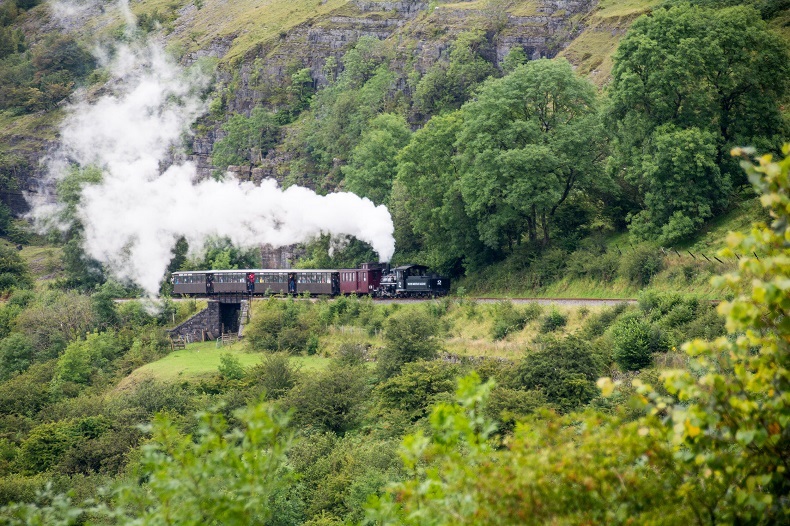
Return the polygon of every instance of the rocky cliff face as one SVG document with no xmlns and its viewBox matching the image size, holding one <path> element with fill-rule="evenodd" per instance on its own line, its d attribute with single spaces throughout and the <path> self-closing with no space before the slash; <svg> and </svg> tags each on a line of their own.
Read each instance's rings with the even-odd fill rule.
<svg viewBox="0 0 790 526">
<path fill-rule="evenodd" d="M 584 31 L 587 17 L 595 8 L 597 0 L 527 0 L 506 5 L 478 0 L 449 4 L 416 0 L 389 1 L 349 0 L 327 14 L 316 16 L 279 34 L 279 38 L 258 43 L 239 60 L 224 60 L 234 44 L 234 36 L 217 36 L 208 40 L 202 47 L 184 54 L 183 63 L 190 64 L 203 57 L 219 58 L 218 86 L 227 94 L 224 114 L 213 118 L 208 116 L 203 119 L 192 142 L 190 156 L 204 177 L 211 175 L 210 155 L 214 144 L 222 135 L 221 124 L 233 113 L 247 114 L 258 104 L 270 104 L 276 91 L 281 88 L 294 68 L 309 68 L 317 88 L 326 85 L 332 72 L 325 71 L 326 60 L 332 56 L 338 61 L 363 36 L 392 42 L 397 56 L 390 67 L 402 74 L 408 65 L 423 73 L 438 61 L 446 59 L 452 42 L 460 32 L 471 29 L 484 29 L 492 49 L 489 59 L 498 64 L 514 47 L 521 47 L 531 59 L 555 56 Z M 35 192 L 43 179 L 42 153 L 57 146 L 57 118 L 53 115 L 26 118 L 34 124 L 6 129 L 0 140 L 5 146 L 13 143 L 13 152 L 21 158 L 19 178 L 22 189 Z M 32 40 L 49 30 L 87 32 L 112 27 L 112 20 L 101 19 L 105 10 L 98 3 L 80 20 L 67 27 L 60 24 L 54 8 L 41 7 L 41 11 L 26 24 Z M 198 14 L 196 3 L 191 2 L 173 11 L 169 29 L 160 31 L 155 37 L 166 44 L 188 35 Z M 273 152 L 259 167 L 236 169 L 243 179 L 259 180 L 264 177 L 281 177 L 289 159 Z M 18 193 L 4 198 L 18 212 L 24 212 L 25 204 Z M 400 84 L 394 89 L 406 89 L 405 75 L 400 75 Z"/>
<path fill-rule="evenodd" d="M 396 42 L 397 50 L 415 55 L 415 68 L 423 73 L 438 61 L 446 57 L 454 38 L 462 31 L 475 28 L 486 28 L 496 54 L 489 58 L 499 64 L 512 49 L 520 46 L 530 59 L 555 56 L 585 29 L 584 19 L 595 7 L 597 0 L 540 0 L 534 3 L 528 15 L 515 15 L 495 7 L 478 7 L 478 2 L 433 6 L 421 0 L 409 0 L 397 2 L 377 2 L 366 0 L 354 0 L 327 17 L 295 27 L 277 42 L 263 45 L 245 57 L 239 66 L 220 71 L 220 83 L 236 86 L 226 104 L 227 112 L 248 114 L 255 106 L 269 103 L 270 87 L 282 84 L 295 66 L 309 68 L 317 88 L 327 84 L 330 73 L 324 70 L 327 59 L 332 56 L 337 60 L 363 36 Z M 209 161 L 214 141 L 222 137 L 221 123 L 206 120 L 209 130 L 194 139 L 192 160 L 196 163 L 202 176 L 208 176 L 214 168 Z M 281 177 L 281 160 L 268 158 L 261 167 L 249 169 L 241 167 L 232 170 L 242 177 L 258 180 L 264 177 Z M 205 52 L 192 53 L 185 59 L 188 63 L 206 55 L 222 58 L 231 45 L 228 41 L 215 43 Z M 394 67 L 403 67 L 408 57 L 403 57 Z"/>
</svg>

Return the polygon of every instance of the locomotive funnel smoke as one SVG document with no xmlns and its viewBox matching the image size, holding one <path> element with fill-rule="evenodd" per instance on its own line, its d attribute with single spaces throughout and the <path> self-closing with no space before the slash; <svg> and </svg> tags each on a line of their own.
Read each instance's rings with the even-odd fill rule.
<svg viewBox="0 0 790 526">
<path fill-rule="evenodd" d="M 350 193 L 338 193 L 322 196 L 300 186 L 281 190 L 273 180 L 266 180 L 260 186 L 238 181 L 228 174 L 224 181 L 206 180 L 195 183 L 196 167 L 191 162 L 173 161 L 174 153 L 192 122 L 206 109 L 198 94 L 207 86 L 206 77 L 180 69 L 158 46 L 150 42 L 122 46 L 103 64 L 112 77 L 106 88 L 112 92 L 94 101 L 83 100 L 71 105 L 68 117 L 62 127 L 62 147 L 56 158 L 50 161 L 50 174 L 58 180 L 64 176 L 69 162 L 100 167 L 103 173 L 101 183 L 83 187 L 77 215 L 84 225 L 84 248 L 87 254 L 103 263 L 119 278 L 133 281 L 155 296 L 178 237 L 184 236 L 192 247 L 202 247 L 209 237 L 228 237 L 239 248 L 270 244 L 276 247 L 309 240 L 323 233 L 335 236 L 350 235 L 371 244 L 383 261 L 389 261 L 394 251 L 393 222 L 387 209 Z M 127 6 L 121 4 L 126 20 L 133 18 Z M 40 218 L 48 212 L 45 206 L 34 213 Z"/>
</svg>

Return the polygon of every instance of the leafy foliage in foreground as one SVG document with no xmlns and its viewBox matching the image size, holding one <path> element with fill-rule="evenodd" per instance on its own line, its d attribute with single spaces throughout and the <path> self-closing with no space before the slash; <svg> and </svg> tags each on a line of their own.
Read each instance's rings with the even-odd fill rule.
<svg viewBox="0 0 790 526">
<path fill-rule="evenodd" d="M 786 145 L 784 159 L 774 163 L 770 155 L 760 158 L 757 166 L 744 162 L 750 180 L 762 194 L 762 203 L 772 212 L 772 224 L 756 224 L 750 236 L 731 235 L 728 250 L 758 251 L 765 256 L 742 259 L 738 272 L 719 279 L 719 284 L 737 295 L 733 301 L 722 303 L 718 310 L 727 317 L 728 336 L 709 342 L 695 340 L 683 346 L 690 358 L 690 370 L 668 371 L 663 375 L 665 392 L 636 380 L 634 401 L 644 413 L 637 419 L 591 413 L 560 418 L 546 415 L 520 423 L 503 450 L 493 438 L 493 425 L 480 410 L 493 386 L 472 376 L 463 380 L 458 392 L 459 404 L 439 404 L 433 411 L 429 436 L 419 433 L 405 438 L 404 460 L 410 475 L 383 499 L 374 499 L 369 518 L 380 524 L 529 524 L 560 523 L 720 524 L 725 523 L 774 524 L 790 521 L 787 464 L 790 459 L 790 339 L 790 282 L 787 277 L 790 273 L 790 145 Z M 610 397 L 619 382 L 599 379 L 603 394 Z"/>
</svg>

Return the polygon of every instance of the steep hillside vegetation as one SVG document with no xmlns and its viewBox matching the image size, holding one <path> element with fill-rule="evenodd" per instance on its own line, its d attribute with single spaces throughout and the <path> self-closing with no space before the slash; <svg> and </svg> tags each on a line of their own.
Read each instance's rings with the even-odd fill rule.
<svg viewBox="0 0 790 526">
<path fill-rule="evenodd" d="M 633 18 L 651 7 L 651 1 L 633 2 L 627 6 L 582 1 L 564 2 L 479 0 L 463 2 L 309 0 L 223 3 L 211 0 L 194 2 L 146 0 L 131 4 L 140 28 L 166 43 L 169 50 L 187 64 L 205 57 L 218 60 L 216 95 L 223 102 L 215 104 L 212 116 L 199 126 L 193 150 L 205 176 L 213 169 L 210 157 L 215 139 L 224 135 L 220 127 L 233 113 L 248 113 L 256 106 L 282 107 L 294 74 L 307 67 L 312 90 L 326 85 L 329 78 L 335 76 L 343 55 L 363 36 L 388 41 L 393 54 L 390 65 L 400 77 L 392 89 L 410 93 L 409 78 L 426 73 L 436 61 L 446 59 L 452 43 L 462 31 L 480 29 L 486 32 L 485 59 L 499 66 L 510 49 L 520 46 L 530 58 L 563 54 L 600 85 L 606 83 L 611 67 L 611 54 Z M 41 152 L 53 148 L 62 114 L 47 108 L 7 106 L 1 110 L 4 123 L 0 132 L 0 150 L 20 166 L 13 174 L 18 186 L 7 188 L 5 202 L 18 211 L 24 208 L 17 191 L 34 190 L 42 175 Z M 26 10 L 20 8 L 10 27 L 19 28 L 24 36 L 22 48 L 34 53 L 45 46 L 45 35 L 60 32 L 71 36 L 86 49 L 92 49 L 97 39 L 106 43 L 121 35 L 122 19 L 113 5 L 81 4 L 67 10 L 64 4 L 41 4 Z M 84 83 L 100 86 L 103 77 L 99 75 L 71 84 L 71 90 Z M 277 162 L 258 175 L 280 175 L 285 168 Z M 2 162 L 3 173 L 11 172 L 11 160 Z M 3 5 L 17 4 L 12 0 L 5 0 Z M 62 98 L 68 91 L 53 96 Z M 14 82 L 7 75 L 4 82 Z"/>
</svg>

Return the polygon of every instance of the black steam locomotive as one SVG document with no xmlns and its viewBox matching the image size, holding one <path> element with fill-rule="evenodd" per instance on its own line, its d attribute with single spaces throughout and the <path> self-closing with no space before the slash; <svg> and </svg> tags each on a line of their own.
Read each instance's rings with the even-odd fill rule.
<svg viewBox="0 0 790 526">
<path fill-rule="evenodd" d="M 333 296 L 343 294 L 368 295 L 381 298 L 413 298 L 443 296 L 449 292 L 450 284 L 449 278 L 430 273 L 427 267 L 420 265 L 405 265 L 390 269 L 388 265 L 367 263 L 356 269 L 258 269 L 173 272 L 173 293 L 184 296 L 253 295 L 271 295 L 276 294 L 295 295 L 304 294 Z"/>
</svg>

